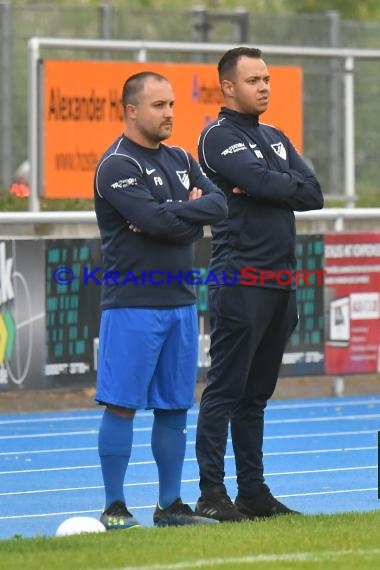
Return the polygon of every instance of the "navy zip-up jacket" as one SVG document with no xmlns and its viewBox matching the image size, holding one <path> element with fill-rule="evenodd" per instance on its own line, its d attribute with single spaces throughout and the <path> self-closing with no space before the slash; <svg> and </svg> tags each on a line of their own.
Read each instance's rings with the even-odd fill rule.
<svg viewBox="0 0 380 570">
<path fill-rule="evenodd" d="M 101 158 L 96 169 L 94 182 L 95 210 L 100 231 L 104 268 L 101 305 L 105 308 L 133 306 L 138 307 L 169 307 L 193 304 L 196 300 L 191 276 L 186 279 L 186 274 L 193 269 L 193 242 L 203 236 L 203 226 L 221 221 L 227 214 L 227 203 L 223 192 L 208 179 L 192 156 L 181 148 L 161 144 L 158 149 L 148 149 L 133 142 L 123 135 L 114 142 Z M 189 191 L 195 186 L 203 190 L 202 198 L 188 202 Z M 134 232 L 129 229 L 131 224 L 142 232 Z"/>
<path fill-rule="evenodd" d="M 295 219 L 293 211 L 304 211 L 322 208 L 324 202 L 320 186 L 313 172 L 283 133 L 270 125 L 260 124 L 257 116 L 240 113 L 223 107 L 217 119 L 204 129 L 199 140 L 199 162 L 209 178 L 224 191 L 228 199 L 229 213 L 227 219 L 212 226 L 213 237 L 211 267 L 222 286 L 224 281 L 254 284 L 254 277 L 258 277 L 260 271 L 286 272 L 279 277 L 282 282 L 289 281 L 289 271 L 294 276 L 286 288 L 295 289 Z M 277 288 L 283 287 L 275 277 L 263 281 L 264 286 Z M 256 268 L 256 272 L 249 272 L 249 280 L 241 272 L 244 267 Z M 234 195 L 231 189 L 238 186 L 245 194 Z"/>
</svg>

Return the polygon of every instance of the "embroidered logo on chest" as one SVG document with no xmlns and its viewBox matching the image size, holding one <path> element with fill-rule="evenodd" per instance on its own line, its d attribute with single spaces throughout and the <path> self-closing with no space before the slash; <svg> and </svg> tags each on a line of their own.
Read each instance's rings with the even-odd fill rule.
<svg viewBox="0 0 380 570">
<path fill-rule="evenodd" d="M 188 173 L 185 169 L 184 171 L 176 171 L 176 173 L 180 181 L 184 187 L 188 190 L 189 190 L 190 186 L 190 182 Z"/>
<path fill-rule="evenodd" d="M 278 142 L 280 143 L 275 143 L 271 144 L 271 146 L 273 150 L 281 159 L 286 160 L 287 156 L 286 150 L 282 142 Z"/>
</svg>

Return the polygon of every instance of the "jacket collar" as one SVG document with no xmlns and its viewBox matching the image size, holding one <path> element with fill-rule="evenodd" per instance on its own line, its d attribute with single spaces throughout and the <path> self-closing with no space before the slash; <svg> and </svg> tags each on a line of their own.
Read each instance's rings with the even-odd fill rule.
<svg viewBox="0 0 380 570">
<path fill-rule="evenodd" d="M 233 121 L 243 126 L 248 126 L 250 127 L 259 125 L 259 120 L 258 115 L 248 114 L 238 112 L 226 107 L 222 107 L 219 114 L 220 117 L 225 117 L 229 118 Z"/>
</svg>

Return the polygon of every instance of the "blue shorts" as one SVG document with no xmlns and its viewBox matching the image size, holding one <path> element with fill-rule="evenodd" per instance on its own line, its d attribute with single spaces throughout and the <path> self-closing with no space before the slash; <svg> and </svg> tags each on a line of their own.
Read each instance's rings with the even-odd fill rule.
<svg viewBox="0 0 380 570">
<path fill-rule="evenodd" d="M 194 404 L 194 392 L 197 368 L 198 338 L 198 326 L 196 306 L 192 305 L 168 309 L 124 308 L 106 309 L 102 313 L 100 326 L 96 401 L 101 404 L 110 404 L 133 409 L 188 409 Z"/>
</svg>

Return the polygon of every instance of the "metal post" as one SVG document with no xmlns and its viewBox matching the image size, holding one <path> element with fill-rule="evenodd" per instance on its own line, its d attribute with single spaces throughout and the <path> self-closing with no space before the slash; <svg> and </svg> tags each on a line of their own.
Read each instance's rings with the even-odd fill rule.
<svg viewBox="0 0 380 570">
<path fill-rule="evenodd" d="M 337 216 L 337 217 L 334 223 L 334 231 L 337 232 L 343 232 L 344 228 L 344 217 L 342 216 Z"/>
<path fill-rule="evenodd" d="M 342 193 L 342 178 L 340 175 L 341 161 L 340 154 L 341 136 L 340 138 L 342 109 L 341 102 L 342 102 L 340 86 L 340 79 L 341 61 L 335 58 L 331 58 L 329 65 L 331 75 L 329 85 L 330 90 L 329 107 L 329 181 L 329 193 L 334 194 Z M 336 48 L 339 44 L 340 20 L 340 13 L 337 11 L 328 11 L 327 15 L 329 26 L 329 34 L 328 45 Z"/>
<path fill-rule="evenodd" d="M 345 381 L 344 377 L 333 377 L 332 382 L 332 396 L 337 397 L 341 397 L 344 395 L 345 387 Z"/>
<path fill-rule="evenodd" d="M 205 43 L 209 41 L 209 32 L 211 28 L 208 11 L 202 6 L 194 6 L 192 9 L 192 36 L 193 40 L 198 42 Z M 192 61 L 199 62 L 207 62 L 208 58 L 207 54 L 203 53 L 194 53 L 192 56 Z"/>
<path fill-rule="evenodd" d="M 345 126 L 345 138 L 344 142 L 345 150 L 344 156 L 345 162 L 345 184 L 346 206 L 350 208 L 355 207 L 355 143 L 354 139 L 355 135 L 354 120 L 354 59 L 351 55 L 345 58 L 345 74 L 344 78 L 345 96 L 345 114 L 344 118 Z"/>
<path fill-rule="evenodd" d="M 29 211 L 37 212 L 40 208 L 38 193 L 39 173 L 38 150 L 39 146 L 38 127 L 39 114 L 38 109 L 38 70 L 39 46 L 37 38 L 31 38 L 28 43 L 29 47 L 28 70 L 28 142 L 30 170 L 30 184 Z M 42 177 L 40 179 L 42 183 Z"/>
<path fill-rule="evenodd" d="M 0 178 L 5 188 L 9 188 L 12 180 L 12 172 L 13 168 L 12 159 L 12 130 L 11 119 L 12 115 L 11 80 L 11 7 L 8 2 L 0 3 L 0 35 L 1 47 L 0 74 L 1 78 L 0 89 L 0 103 L 1 107 L 0 114 L 1 145 L 2 149 L 0 157 L 1 165 L 1 173 Z"/>
<path fill-rule="evenodd" d="M 206 43 L 209 41 L 209 33 L 215 23 L 220 22 L 229 22 L 235 25 L 235 41 L 240 44 L 245 44 L 249 42 L 250 31 L 249 12 L 243 8 L 239 8 L 234 12 L 222 12 L 211 14 L 206 9 L 201 6 L 195 6 L 192 11 L 193 26 L 192 27 L 194 40 Z M 203 53 L 198 55 L 196 53 L 193 57 L 193 61 L 208 61 L 207 54 Z"/>
<path fill-rule="evenodd" d="M 100 14 L 100 38 L 105 39 L 110 39 L 112 36 L 111 14 L 112 10 L 111 6 L 108 4 L 103 4 L 99 6 Z M 104 50 L 102 53 L 102 59 L 106 60 L 110 59 L 110 55 L 109 51 Z"/>
<path fill-rule="evenodd" d="M 147 50 L 144 48 L 142 48 L 138 50 L 137 57 L 137 61 L 143 63 L 147 61 Z"/>
<path fill-rule="evenodd" d="M 241 45 L 249 43 L 250 33 L 250 15 L 248 11 L 243 8 L 238 8 L 236 11 L 237 36 L 237 40 Z"/>
</svg>

